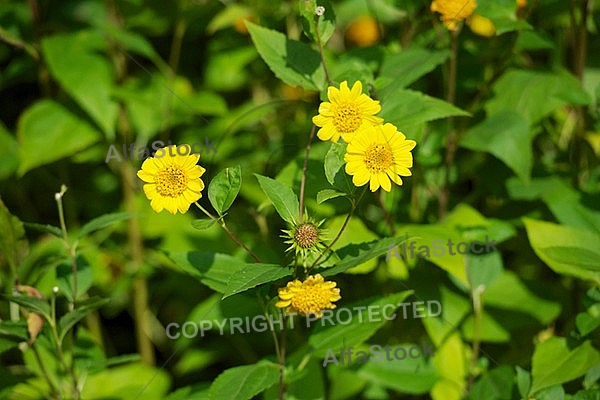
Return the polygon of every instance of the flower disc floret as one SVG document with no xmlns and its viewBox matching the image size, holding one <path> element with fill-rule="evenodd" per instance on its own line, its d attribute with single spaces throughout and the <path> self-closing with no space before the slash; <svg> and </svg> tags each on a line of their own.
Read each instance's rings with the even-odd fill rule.
<svg viewBox="0 0 600 400">
<path fill-rule="evenodd" d="M 413 159 L 411 151 L 416 145 L 415 141 L 406 139 L 405 135 L 398 131 L 394 125 L 388 123 L 368 128 L 351 143 L 347 147 L 344 159 L 347 163 L 345 169 L 347 173 L 353 176 L 353 185 L 362 186 L 369 182 L 371 191 L 375 191 L 380 187 L 389 192 L 391 188 L 391 181 L 399 185 L 403 183 L 400 177 L 413 175 L 409 169 L 413 164 Z"/>
<path fill-rule="evenodd" d="M 190 205 L 202 197 L 201 191 L 206 187 L 200 178 L 206 170 L 197 164 L 200 155 L 191 154 L 191 148 L 186 145 L 187 149 L 185 155 L 179 155 L 176 146 L 171 146 L 158 150 L 156 156 L 145 160 L 137 174 L 140 179 L 146 183 L 143 187 L 145 195 L 151 202 L 152 209 L 156 212 L 160 212 L 164 209 L 175 215 L 177 211 L 184 213 L 188 211 Z"/>
<path fill-rule="evenodd" d="M 303 315 L 312 314 L 316 315 L 321 318 L 323 310 L 336 308 L 336 305 L 332 303 L 341 299 L 339 288 L 336 288 L 336 283 L 331 281 L 326 281 L 319 273 L 313 276 L 308 276 L 306 280 L 302 282 L 297 279 L 288 283 L 286 287 L 278 290 L 280 299 L 275 305 L 280 308 L 285 308 L 287 313 L 294 312 Z"/>
<path fill-rule="evenodd" d="M 378 101 L 374 100 L 362 92 L 362 85 L 360 81 L 356 81 L 350 90 L 346 80 L 340 84 L 340 89 L 332 86 L 328 87 L 328 96 L 329 102 L 322 102 L 319 107 L 319 115 L 314 116 L 312 120 L 314 124 L 320 128 L 317 135 L 322 141 L 328 141 L 337 142 L 341 136 L 345 142 L 351 142 L 358 132 L 367 127 L 382 123 L 384 121 L 379 117 L 374 116 L 382 109 Z"/>
</svg>

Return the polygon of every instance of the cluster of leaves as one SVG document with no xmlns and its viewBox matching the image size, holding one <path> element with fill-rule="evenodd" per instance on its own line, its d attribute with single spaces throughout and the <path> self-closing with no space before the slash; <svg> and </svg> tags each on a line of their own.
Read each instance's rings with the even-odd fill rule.
<svg viewBox="0 0 600 400">
<path fill-rule="evenodd" d="M 4 294 L 0 309 L 0 398 L 232 399 L 277 398 L 311 399 L 385 398 L 586 400 L 600 398 L 600 65 L 597 39 L 598 5 L 588 0 L 532 2 L 518 15 L 514 0 L 478 0 L 477 13 L 493 21 L 497 36 L 483 39 L 465 29 L 451 34 L 421 0 L 255 1 L 225 5 L 216 1 L 65 1 L 59 9 L 37 1 L 6 1 L 0 7 L 1 98 L 9 99 L 0 112 L 0 288 Z M 167 324 L 252 317 L 273 312 L 277 289 L 291 280 L 294 272 L 279 233 L 296 221 L 302 198 L 310 215 L 325 219 L 328 232 L 344 231 L 314 271 L 336 281 L 343 295 L 337 306 L 355 310 L 350 324 L 308 327 L 299 325 L 287 332 L 285 357 L 273 355 L 277 337 L 266 331 L 219 335 L 217 326 L 203 336 L 170 338 L 164 333 Z M 382 105 L 380 116 L 416 142 L 414 175 L 390 193 L 368 193 L 357 203 L 356 190 L 344 170 L 342 145 L 314 142 L 306 153 L 311 119 L 326 91 L 329 77 L 334 84 L 359 80 Z M 134 175 L 140 160 L 105 163 L 109 145 L 146 144 L 152 140 L 193 143 L 206 138 L 217 141 L 217 153 L 200 157 L 210 182 L 200 203 L 218 214 L 212 219 L 152 212 Z M 321 366 L 327 349 L 420 343 L 424 338 L 436 347 L 434 359 Z M 404 260 L 384 257 L 389 249 L 409 238 L 420 246 L 438 240 L 460 242 L 484 241 L 494 239 L 499 251 Z M 370 321 L 362 306 L 437 300 L 443 309 L 440 317 Z M 218 225 L 234 232 L 262 261 L 254 262 Z M 61 206 L 58 214 L 52 198 L 63 182 L 70 187 Z"/>
</svg>

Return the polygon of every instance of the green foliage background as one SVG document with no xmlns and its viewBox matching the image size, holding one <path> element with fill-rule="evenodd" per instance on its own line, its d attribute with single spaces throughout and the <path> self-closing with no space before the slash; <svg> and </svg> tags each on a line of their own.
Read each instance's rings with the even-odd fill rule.
<svg viewBox="0 0 600 400">
<path fill-rule="evenodd" d="M 433 399 L 437 400 L 600 399 L 600 52 L 598 3 L 590 0 L 537 0 L 518 10 L 513 0 L 477 0 L 476 14 L 489 18 L 497 29 L 493 37 L 478 36 L 465 25 L 452 35 L 429 9 L 428 0 L 271 1 L 39 0 L 0 0 L 0 302 L 0 399 L 80 398 L 85 399 Z M 297 327 L 286 332 L 286 343 L 269 332 L 220 335 L 216 328 L 202 337 L 168 339 L 165 329 L 171 323 L 252 316 L 274 312 L 277 290 L 291 280 L 293 262 L 280 235 L 295 220 L 312 117 L 326 96 L 328 75 L 334 85 L 361 80 L 364 90 L 383 104 L 380 115 L 415 142 L 413 175 L 389 192 L 368 192 L 360 199 L 344 172 L 341 146 L 313 140 L 307 164 L 304 205 L 310 215 L 323 222 L 331 241 L 351 212 L 343 234 L 315 269 L 341 289 L 338 307 L 436 300 L 442 305 L 441 317 L 400 319 L 317 328 Z M 207 221 L 196 208 L 184 214 L 153 213 L 136 176 L 140 159 L 106 160 L 110 145 L 144 147 L 157 140 L 175 143 L 216 142 L 217 152 L 200 156 L 206 186 L 200 204 L 220 219 Z M 322 366 L 327 348 L 416 345 L 424 340 L 436 346 L 433 359 Z M 499 252 L 402 260 L 384 257 L 389 248 L 407 239 L 429 245 L 433 240 L 482 241 L 495 239 Z M 218 226 L 225 225 L 262 260 L 258 264 Z M 283 361 L 274 354 L 276 341 L 286 349 Z M 359 47 L 355 36 L 376 39 Z M 317 4 L 326 7 L 323 17 L 313 14 Z M 367 15 L 371 23 L 356 23 Z"/>
</svg>

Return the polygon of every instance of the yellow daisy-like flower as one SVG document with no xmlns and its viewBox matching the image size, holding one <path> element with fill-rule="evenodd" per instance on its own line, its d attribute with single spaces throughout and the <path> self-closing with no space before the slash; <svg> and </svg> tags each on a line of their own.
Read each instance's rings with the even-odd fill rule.
<svg viewBox="0 0 600 400">
<path fill-rule="evenodd" d="M 189 145 L 167 146 L 157 151 L 154 157 L 146 159 L 143 163 L 141 169 L 137 172 L 137 176 L 146 183 L 143 187 L 144 192 L 151 203 L 151 207 L 156 213 L 165 209 L 174 215 L 177 211 L 184 213 L 188 211 L 190 205 L 202 197 L 201 191 L 206 187 L 200 178 L 206 170 L 197 164 L 200 156 L 196 154 L 191 154 L 191 149 Z M 186 150 L 182 156 L 179 152 L 183 146 Z"/>
<path fill-rule="evenodd" d="M 416 145 L 415 141 L 406 139 L 405 135 L 398 131 L 394 124 L 386 123 L 386 124 L 368 128 L 352 142 L 348 145 L 344 159 L 347 163 L 345 169 L 348 174 L 353 175 L 353 185 L 362 186 L 370 182 L 370 191 L 376 191 L 380 186 L 388 193 L 391 189 L 391 181 L 402 186 L 402 180 L 400 176 L 412 176 L 412 172 L 408 169 L 413 166 L 413 159 L 411 151 Z"/>
<path fill-rule="evenodd" d="M 441 19 L 447 26 L 449 30 L 455 30 L 458 22 L 466 19 L 472 15 L 477 5 L 476 0 L 434 0 L 431 4 L 430 8 L 432 12 L 437 12 L 441 14 Z"/>
<path fill-rule="evenodd" d="M 343 81 L 338 89 L 332 86 L 328 87 L 328 96 L 329 102 L 322 102 L 319 107 L 319 114 L 312 118 L 313 123 L 320 128 L 317 134 L 320 139 L 324 141 L 328 141 L 337 142 L 341 136 L 345 142 L 351 142 L 357 133 L 366 127 L 382 123 L 382 118 L 373 116 L 381 110 L 379 102 L 372 99 L 367 95 L 362 92 L 362 85 L 360 81 L 356 81 L 350 90 L 347 81 Z"/>
<path fill-rule="evenodd" d="M 313 276 L 308 276 L 304 282 L 300 282 L 298 279 L 288 283 L 286 287 L 278 289 L 280 299 L 275 305 L 276 307 L 285 308 L 287 313 L 296 312 L 302 315 L 315 314 L 321 318 L 323 309 L 333 309 L 337 306 L 332 303 L 341 299 L 340 293 L 340 289 L 335 287 L 337 283 L 330 281 L 326 281 L 319 273 Z"/>
</svg>

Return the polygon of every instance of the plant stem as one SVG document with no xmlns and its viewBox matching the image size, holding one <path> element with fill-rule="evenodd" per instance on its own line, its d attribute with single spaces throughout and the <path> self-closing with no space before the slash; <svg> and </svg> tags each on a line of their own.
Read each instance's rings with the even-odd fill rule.
<svg viewBox="0 0 600 400">
<path fill-rule="evenodd" d="M 454 124 L 454 119 L 449 116 L 448 121 L 449 126 L 448 130 L 447 143 L 445 157 L 445 169 L 444 184 L 439 196 L 439 201 L 438 218 L 442 219 L 447 211 L 449 202 L 450 182 L 450 176 L 452 167 L 454 163 L 454 158 L 457 147 L 457 139 Z M 447 90 L 447 101 L 452 104 L 455 104 L 456 90 L 457 60 L 458 50 L 458 40 L 459 28 L 451 31 L 451 53 L 448 65 Z"/>
<path fill-rule="evenodd" d="M 198 202 L 193 203 L 206 215 L 210 218 L 218 221 L 221 226 L 234 242 L 243 248 L 250 256 L 254 258 L 256 262 L 261 262 L 260 258 L 245 245 L 227 226 L 223 218 L 218 218 L 214 216 L 200 205 Z"/>
<path fill-rule="evenodd" d="M 307 145 L 306 150 L 302 173 L 300 190 L 299 207 L 299 222 L 301 223 L 303 220 L 303 216 L 304 200 L 306 179 L 306 175 L 308 163 L 312 140 L 313 140 L 316 128 L 314 124 L 312 126 Z"/>
<path fill-rule="evenodd" d="M 481 326 L 482 322 L 483 312 L 482 295 L 485 289 L 484 285 L 480 285 L 472 291 L 472 296 L 474 312 L 474 326 L 472 352 L 469 380 L 467 390 L 469 391 L 476 377 L 476 370 L 480 347 Z"/>
<path fill-rule="evenodd" d="M 317 39 L 317 43 L 319 48 L 319 52 L 325 75 L 326 78 L 329 85 L 330 85 L 334 84 L 330 77 L 326 63 L 324 56 L 323 46 L 321 40 L 319 31 L 318 26 L 318 21 L 317 19 L 316 30 L 315 28 Z"/>
</svg>

